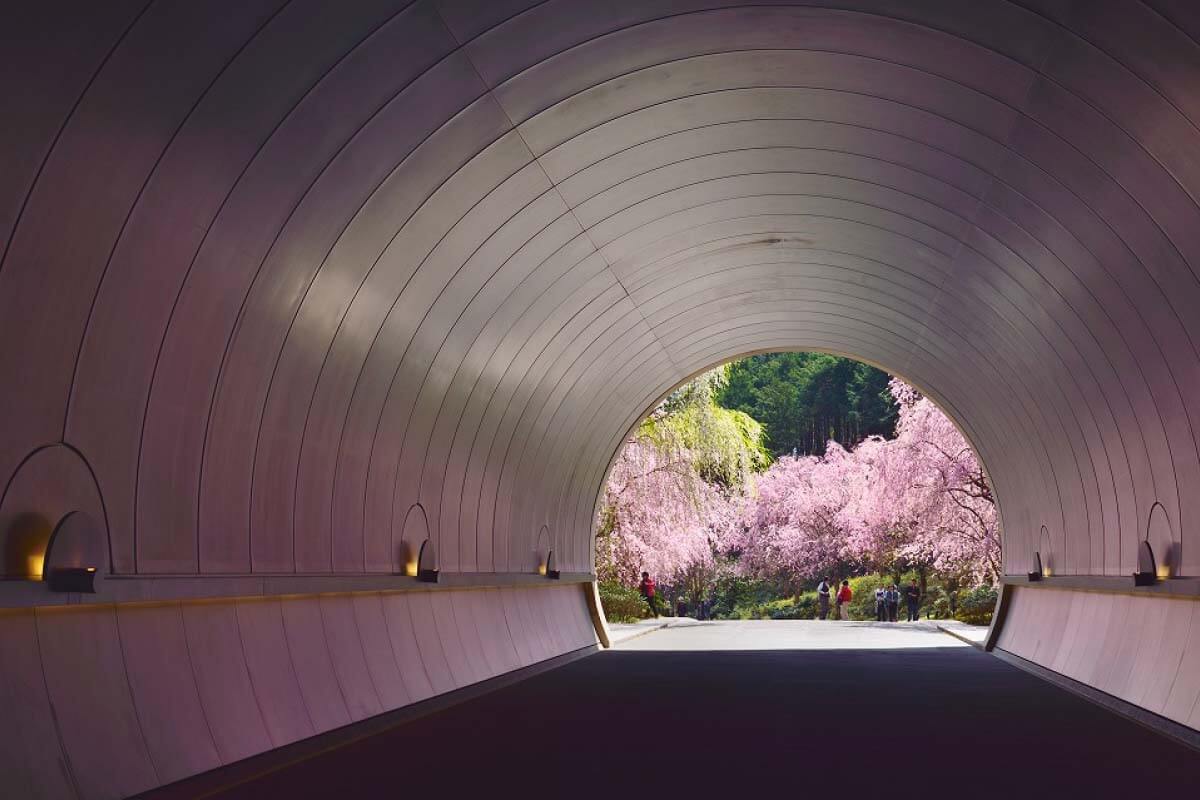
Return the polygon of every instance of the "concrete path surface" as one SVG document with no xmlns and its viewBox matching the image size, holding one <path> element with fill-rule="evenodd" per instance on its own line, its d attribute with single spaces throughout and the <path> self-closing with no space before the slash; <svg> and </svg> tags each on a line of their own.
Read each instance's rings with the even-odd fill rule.
<svg viewBox="0 0 1200 800">
<path fill-rule="evenodd" d="M 613 643 L 619 649 L 650 651 L 655 650 L 709 651 L 737 650 L 809 650 L 888 649 L 943 647 L 947 648 L 966 647 L 967 643 L 944 633 L 935 622 L 897 623 L 797 620 L 702 621 L 691 620 L 682 625 L 678 624 L 659 630 L 652 636 L 641 636 Z"/>
<path fill-rule="evenodd" d="M 701 623 L 691 618 L 685 617 L 660 617 L 640 620 L 634 623 L 608 623 L 610 641 L 614 646 L 618 644 L 654 631 L 669 627 L 687 627 Z"/>
<path fill-rule="evenodd" d="M 224 798 L 508 797 L 587 798 L 833 797 L 1106 798 L 1162 794 L 1188 796 L 1200 778 L 1200 754 L 926 625 L 763 621 L 702 623 L 664 629 L 307 760 L 213 796 Z"/>
<path fill-rule="evenodd" d="M 983 647 L 989 630 L 988 626 L 972 625 L 954 620 L 938 620 L 931 623 L 944 632 L 978 647 Z"/>
</svg>

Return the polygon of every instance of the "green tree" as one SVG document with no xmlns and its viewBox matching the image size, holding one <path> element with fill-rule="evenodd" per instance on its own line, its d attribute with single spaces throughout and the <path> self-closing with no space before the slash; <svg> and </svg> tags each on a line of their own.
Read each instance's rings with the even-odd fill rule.
<svg viewBox="0 0 1200 800">
<path fill-rule="evenodd" d="M 699 376 L 676 390 L 643 422 L 638 435 L 662 451 L 686 450 L 702 481 L 719 485 L 727 491 L 742 488 L 751 473 L 758 472 L 770 465 L 771 458 L 763 443 L 765 432 L 763 426 L 751 416 L 741 411 L 719 406 L 715 399 L 727 384 L 729 364 Z"/>
<path fill-rule="evenodd" d="M 827 441 L 832 439 L 849 448 L 871 435 L 893 436 L 897 409 L 887 389 L 889 375 L 875 368 L 853 360 L 820 353 L 771 353 L 749 357 L 729 365 L 727 380 L 715 390 L 714 397 L 719 405 L 742 412 L 761 422 L 765 430 L 767 447 L 774 456 L 793 453 L 822 456 Z"/>
</svg>

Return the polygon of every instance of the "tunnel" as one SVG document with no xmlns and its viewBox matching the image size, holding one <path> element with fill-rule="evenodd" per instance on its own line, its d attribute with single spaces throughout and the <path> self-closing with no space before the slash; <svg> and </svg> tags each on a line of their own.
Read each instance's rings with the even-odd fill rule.
<svg viewBox="0 0 1200 800">
<path fill-rule="evenodd" d="M 1200 732 L 1200 215 L 1200 8 L 1183 0 L 837 0 L 748 4 L 716 0 L 112 1 L 7 3 L 0 31 L 0 377 L 0 535 L 5 579 L 0 584 L 0 767 L 16 797 L 123 798 L 489 680 L 588 654 L 607 639 L 594 588 L 593 526 L 604 477 L 627 433 L 672 387 L 714 365 L 750 353 L 799 348 L 852 356 L 906 378 L 941 405 L 975 447 L 992 480 L 1003 525 L 1005 578 L 989 646 L 1182 728 Z"/>
</svg>

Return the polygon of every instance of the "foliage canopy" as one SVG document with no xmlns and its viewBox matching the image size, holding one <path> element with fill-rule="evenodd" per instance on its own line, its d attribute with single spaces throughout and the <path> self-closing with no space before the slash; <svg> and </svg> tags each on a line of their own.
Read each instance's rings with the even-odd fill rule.
<svg viewBox="0 0 1200 800">
<path fill-rule="evenodd" d="M 897 408 L 888 390 L 889 375 L 862 362 L 821 353 L 803 352 L 778 352 L 752 356 L 728 365 L 728 380 L 715 392 L 715 400 L 720 406 L 741 411 L 764 424 L 767 448 L 776 457 L 786 454 L 823 455 L 828 441 L 835 441 L 848 449 L 869 436 L 892 437 L 897 419 Z"/>
</svg>

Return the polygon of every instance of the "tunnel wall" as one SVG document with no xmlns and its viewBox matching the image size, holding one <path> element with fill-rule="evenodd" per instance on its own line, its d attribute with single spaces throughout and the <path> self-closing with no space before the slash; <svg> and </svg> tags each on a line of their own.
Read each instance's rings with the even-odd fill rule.
<svg viewBox="0 0 1200 800">
<path fill-rule="evenodd" d="M 1193 600 L 1124 594 L 1018 587 L 1008 601 L 1007 620 L 997 643 L 997 647 L 1180 724 L 1200 731 L 1200 604 Z"/>
<path fill-rule="evenodd" d="M 1140 541 L 1150 541 L 1173 587 L 1200 577 L 1200 405 L 1200 239 L 1196 199 L 1200 192 L 1200 11 L 1186 2 L 870 0 L 752 5 L 714 0 L 435 0 L 187 2 L 19 3 L 0 28 L 0 314 L 0 542 L 6 622 L 25 627 L 81 619 L 112 632 L 127 600 L 185 603 L 177 594 L 231 598 L 247 583 L 328 578 L 402 583 L 415 547 L 428 538 L 445 576 L 529 576 L 551 549 L 561 571 L 590 573 L 596 500 L 611 459 L 632 427 L 662 395 L 690 375 L 746 352 L 819 349 L 857 357 L 907 378 L 939 403 L 972 441 L 991 478 L 1002 513 L 1005 573 L 1025 575 L 1038 552 L 1052 575 L 1128 580 Z M 25 573 L 36 538 L 76 511 L 91 519 L 100 569 L 124 592 L 107 611 L 69 612 Z M 6 636 L 0 684 L 17 697 L 31 674 Z M 1193 599 L 1141 605 L 1157 623 L 1178 625 Z M 1063 623 L 1083 637 L 1101 637 L 1102 604 Z M 128 709 L 120 681 L 88 686 L 105 708 Z M 1011 637 L 1044 612 L 1022 593 Z M 1105 660 L 1129 642 L 1108 636 L 1081 652 Z M 98 659 L 119 653 L 110 634 L 87 633 Z M 125 788 L 106 782 L 75 787 L 86 796 L 116 796 Z M 1192 680 L 1191 661 L 1148 667 Z M 5 741 L 20 741 L 25 727 L 4 721 Z M 1053 665 L 1056 649 L 1024 650 Z M 146 760 L 128 736 L 131 763 Z"/>
<path fill-rule="evenodd" d="M 167 603 L 48 607 L 0 611 L 0 707 L 5 708 L 0 753 L 3 796 L 13 798 L 124 797 L 595 644 L 596 636 L 580 585 L 562 587 L 334 594 Z M 396 771 L 418 768 L 396 753 Z"/>
</svg>

